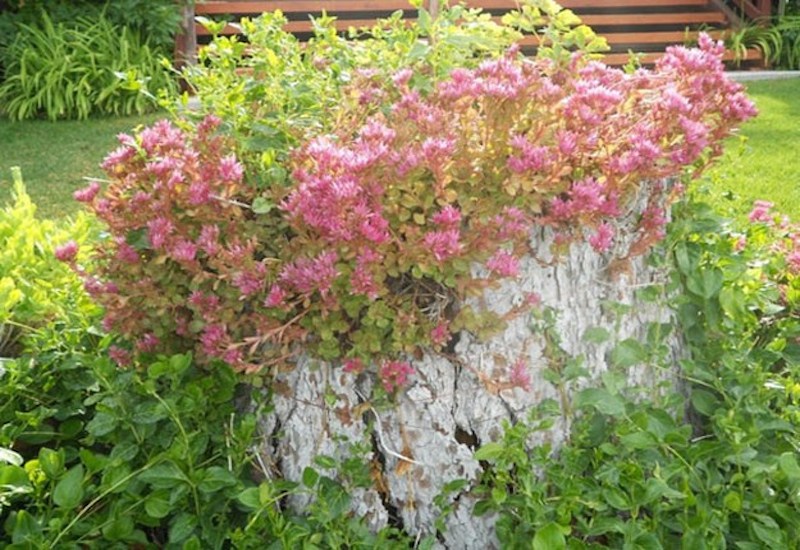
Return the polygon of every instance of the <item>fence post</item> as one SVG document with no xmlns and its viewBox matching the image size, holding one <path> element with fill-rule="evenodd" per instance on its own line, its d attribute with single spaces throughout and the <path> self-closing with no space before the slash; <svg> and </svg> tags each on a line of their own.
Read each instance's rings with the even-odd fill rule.
<svg viewBox="0 0 800 550">
<path fill-rule="evenodd" d="M 194 6 L 194 1 L 188 0 L 177 0 L 181 6 L 182 18 L 180 31 L 176 36 L 176 41 L 174 53 L 176 67 L 180 68 L 187 64 L 192 64 L 196 61 L 197 45 L 196 29 L 194 19 L 195 15 Z"/>
</svg>

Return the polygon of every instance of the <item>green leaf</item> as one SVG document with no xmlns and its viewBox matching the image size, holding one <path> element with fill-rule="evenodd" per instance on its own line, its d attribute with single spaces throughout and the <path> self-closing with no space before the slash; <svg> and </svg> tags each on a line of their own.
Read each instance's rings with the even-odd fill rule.
<svg viewBox="0 0 800 550">
<path fill-rule="evenodd" d="M 643 362 L 647 360 L 648 356 L 647 348 L 643 344 L 637 340 L 630 338 L 619 342 L 612 351 L 611 356 L 611 362 L 615 367 L 622 368 L 628 368 Z"/>
<path fill-rule="evenodd" d="M 723 506 L 727 509 L 733 512 L 738 513 L 742 511 L 742 499 L 739 493 L 732 491 L 727 493 L 723 499 Z"/>
<path fill-rule="evenodd" d="M 182 512 L 172 520 L 169 530 L 169 542 L 175 544 L 185 541 L 186 539 L 190 537 L 197 526 L 197 518 L 194 516 L 186 512 Z"/>
<path fill-rule="evenodd" d="M 590 343 L 599 344 L 605 342 L 610 338 L 610 334 L 608 330 L 603 327 L 592 327 L 587 329 L 584 333 L 583 338 L 584 341 Z"/>
<path fill-rule="evenodd" d="M 475 460 L 492 462 L 496 460 L 506 452 L 505 448 L 500 442 L 489 442 L 480 447 L 474 454 Z"/>
<path fill-rule="evenodd" d="M 113 431 L 118 426 L 118 421 L 116 417 L 106 412 L 100 411 L 95 414 L 94 418 L 87 424 L 86 429 L 88 433 L 96 437 L 101 437 Z"/>
<path fill-rule="evenodd" d="M 83 499 L 83 486 L 84 470 L 83 465 L 79 464 L 68 470 L 64 476 L 56 485 L 53 491 L 53 501 L 58 507 L 70 509 L 77 507 Z"/>
<path fill-rule="evenodd" d="M 266 214 L 270 212 L 274 207 L 274 203 L 268 199 L 260 196 L 255 198 L 251 206 L 254 213 L 259 214 Z"/>
<path fill-rule="evenodd" d="M 126 540 L 133 533 L 135 526 L 133 519 L 131 516 L 126 515 L 124 516 L 115 517 L 113 521 L 107 525 L 101 530 L 106 539 L 114 541 L 119 541 Z"/>
<path fill-rule="evenodd" d="M 169 493 L 165 491 L 159 491 L 150 494 L 146 499 L 144 505 L 145 510 L 148 515 L 153 518 L 158 519 L 165 517 L 170 513 L 171 509 L 169 498 Z"/>
<path fill-rule="evenodd" d="M 256 487 L 250 487 L 240 492 L 236 498 L 243 506 L 252 510 L 255 510 L 259 508 L 261 504 L 260 497 L 260 490 Z"/>
<path fill-rule="evenodd" d="M 139 479 L 149 484 L 153 487 L 159 489 L 168 489 L 173 488 L 187 481 L 187 479 L 178 466 L 171 462 L 166 462 L 152 467 L 139 475 Z"/>
<path fill-rule="evenodd" d="M 329 456 L 324 455 L 320 455 L 314 458 L 314 463 L 320 467 L 324 469 L 334 469 L 337 467 L 337 463 L 335 459 Z"/>
<path fill-rule="evenodd" d="M 708 391 L 700 389 L 692 389 L 690 398 L 692 405 L 697 411 L 706 416 L 711 416 L 719 408 L 720 404 L 719 400 L 716 395 Z"/>
<path fill-rule="evenodd" d="M 30 541 L 34 541 L 40 536 L 42 531 L 39 523 L 35 517 L 25 510 L 19 510 L 14 517 L 12 525 L 12 542 L 16 544 L 21 544 Z M 29 548 L 29 545 L 24 548 Z"/>
<path fill-rule="evenodd" d="M 27 473 L 24 468 L 13 464 L 9 465 L 0 465 L 0 487 L 7 489 L 14 489 L 19 492 L 28 492 L 33 489 Z"/>
<path fill-rule="evenodd" d="M 710 299 L 718 293 L 722 287 L 724 278 L 723 273 L 719 268 L 700 268 L 701 270 L 697 272 L 690 273 L 687 278 L 686 287 L 692 293 L 706 300 Z"/>
<path fill-rule="evenodd" d="M 63 450 L 59 451 L 55 451 L 44 447 L 40 449 L 38 459 L 43 472 L 51 479 L 55 479 L 63 472 L 65 459 Z"/>
<path fill-rule="evenodd" d="M 198 487 L 200 491 L 207 494 L 217 492 L 222 489 L 236 484 L 236 477 L 229 471 L 223 467 L 213 466 L 206 470 L 198 472 L 200 480 Z"/>
<path fill-rule="evenodd" d="M 557 523 L 551 522 L 536 531 L 532 545 L 533 550 L 560 550 L 566 548 L 566 541 L 562 529 Z"/>
<path fill-rule="evenodd" d="M 613 395 L 604 389 L 598 388 L 587 388 L 578 393 L 576 397 L 576 407 L 580 408 L 591 407 L 595 408 L 600 413 L 612 416 L 622 416 L 625 412 L 625 403 L 619 396 Z"/>
<path fill-rule="evenodd" d="M 794 481 L 800 480 L 800 466 L 799 466 L 794 452 L 786 452 L 781 454 L 778 461 L 780 468 L 786 475 L 789 480 Z"/>
<path fill-rule="evenodd" d="M 657 442 L 654 436 L 647 432 L 634 432 L 636 433 L 627 434 L 619 438 L 624 447 L 631 449 L 648 449 L 657 446 Z"/>
<path fill-rule="evenodd" d="M 303 485 L 309 488 L 313 488 L 316 484 L 319 478 L 319 474 L 314 469 L 310 467 L 306 467 L 303 472 L 302 479 Z"/>
<path fill-rule="evenodd" d="M 770 548 L 786 548 L 785 541 L 780 528 L 775 521 L 767 516 L 762 516 L 764 520 L 769 520 L 764 523 L 756 521 L 751 524 L 756 537 Z"/>
</svg>

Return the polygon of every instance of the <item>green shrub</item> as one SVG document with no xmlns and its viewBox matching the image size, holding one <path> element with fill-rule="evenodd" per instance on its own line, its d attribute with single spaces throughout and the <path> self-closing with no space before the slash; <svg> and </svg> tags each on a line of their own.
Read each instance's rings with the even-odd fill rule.
<svg viewBox="0 0 800 550">
<path fill-rule="evenodd" d="M 241 549 L 273 543 L 285 549 L 308 543 L 336 547 L 385 543 L 393 536 L 390 530 L 375 536 L 348 514 L 351 488 L 309 469 L 303 485 L 269 481 L 270 470 L 261 471 L 250 449 L 255 437 L 256 415 L 239 413 L 233 405 L 237 383 L 232 370 L 220 368 L 212 379 L 196 370 L 189 355 L 162 358 L 137 370 L 120 371 L 103 353 L 109 339 L 98 342 L 90 337 L 72 349 L 62 344 L 7 364 L 0 391 L 0 520 L 4 548 L 158 545 L 178 545 L 184 548 L 220 548 L 232 541 Z M 304 519 L 281 512 L 281 500 L 291 493 L 313 492 L 318 498 Z M 344 475 L 363 485 L 368 479 L 362 459 L 345 466 Z M 320 470 L 337 466 L 322 457 Z M 252 481 L 255 475 L 268 478 L 260 483 Z"/>
<path fill-rule="evenodd" d="M 702 204 L 683 204 L 677 211 L 664 252 L 673 256 L 680 292 L 674 305 L 692 354 L 681 363 L 687 394 L 673 391 L 657 402 L 630 401 L 620 385 L 624 372 L 605 375 L 606 388 L 585 390 L 577 396 L 571 442 L 554 454 L 547 446 L 528 453 L 525 442 L 530 434 L 551 423 L 559 408 L 532 411 L 528 421 L 508 428 L 502 441 L 485 445 L 475 455 L 491 464 L 479 492 L 483 498 L 475 512 L 499 511 L 498 536 L 505 547 L 517 547 L 533 539 L 533 548 L 796 548 L 800 542 L 800 469 L 797 452 L 800 441 L 800 284 L 800 227 L 785 223 L 762 202 L 752 212 L 750 225 L 740 229 Z"/>
<path fill-rule="evenodd" d="M 2 50 L 12 43 L 21 25 L 36 25 L 43 9 L 55 23 L 65 23 L 69 25 L 81 18 L 96 18 L 104 14 L 116 27 L 128 27 L 142 39 L 146 39 L 164 55 L 171 55 L 174 45 L 175 34 L 179 30 L 181 22 L 181 3 L 174 0 L 54 0 L 13 0 L 5 2 L 9 7 L 0 14 L 0 65 L 3 61 Z"/>
<path fill-rule="evenodd" d="M 87 320 L 99 312 L 82 290 L 81 281 L 68 268 L 55 258 L 54 249 L 68 241 L 87 245 L 94 230 L 91 218 L 82 214 L 73 220 L 58 223 L 36 219 L 36 209 L 25 190 L 19 169 L 13 171 L 13 203 L 0 210 L 0 356 L 12 355 L 19 335 L 33 336 L 33 332 L 54 322 L 66 322 L 86 326 Z M 86 260 L 86 253 L 80 253 L 80 260 Z"/>
<path fill-rule="evenodd" d="M 175 82 L 156 51 L 143 39 L 126 27 L 117 27 L 102 15 L 95 18 L 79 18 L 70 24 L 53 22 L 46 12 L 42 12 L 39 21 L 34 25 L 21 25 L 17 35 L 6 51 L 5 83 L 0 84 L 0 103 L 4 112 L 11 118 L 21 120 L 43 115 L 52 120 L 63 118 L 85 118 L 92 114 L 112 114 L 119 115 L 140 114 L 155 108 L 153 97 L 144 91 L 175 90 Z"/>
</svg>

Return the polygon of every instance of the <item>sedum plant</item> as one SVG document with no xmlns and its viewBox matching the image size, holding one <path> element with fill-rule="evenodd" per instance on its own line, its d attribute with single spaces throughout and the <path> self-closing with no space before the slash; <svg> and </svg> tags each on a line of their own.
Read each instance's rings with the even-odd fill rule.
<svg viewBox="0 0 800 550">
<path fill-rule="evenodd" d="M 97 271 L 87 279 L 88 288 L 106 308 L 106 327 L 129 337 L 129 346 L 114 350 L 119 362 L 128 363 L 131 354 L 194 349 L 199 360 L 222 360 L 240 371 L 250 372 L 281 365 L 302 348 L 324 359 L 340 361 L 350 373 L 373 368 L 387 393 L 404 386 L 412 372 L 407 358 L 425 349 L 444 350 L 461 329 L 483 336 L 503 321 L 465 303 L 501 278 L 514 277 L 533 228 L 548 227 L 558 230 L 557 249 L 579 239 L 623 259 L 644 253 L 663 236 L 666 204 L 658 202 L 658 182 L 704 167 L 736 124 L 755 113 L 739 86 L 723 76 L 722 46 L 703 36 L 698 49 L 673 48 L 654 70 L 627 74 L 577 54 L 548 52 L 531 60 L 514 48 L 487 51 L 482 61 L 463 61 L 459 52 L 430 47 L 409 60 L 410 53 L 372 71 L 352 61 L 365 51 L 385 60 L 394 30 L 371 46 L 321 38 L 304 53 L 266 17 L 265 30 L 284 51 L 261 54 L 265 81 L 284 77 L 299 87 L 264 89 L 264 112 L 256 99 L 231 101 L 226 109 L 197 123 L 163 121 L 133 136 L 122 136 L 120 146 L 103 163 L 111 182 L 103 195 L 97 182 L 77 195 L 109 226 L 109 237 L 96 248 Z M 653 196 L 633 236 L 616 235 L 616 226 L 640 195 Z M 323 73 L 304 90 L 296 77 L 309 62 Z M 334 99 L 305 108 L 312 95 L 330 89 Z M 503 33 L 477 30 L 472 44 Z M 250 110 L 273 115 L 254 123 Z M 255 131 L 271 139 L 253 144 Z M 218 47 L 236 47 L 235 41 L 225 40 Z M 235 68 L 223 66 L 221 79 Z"/>
</svg>

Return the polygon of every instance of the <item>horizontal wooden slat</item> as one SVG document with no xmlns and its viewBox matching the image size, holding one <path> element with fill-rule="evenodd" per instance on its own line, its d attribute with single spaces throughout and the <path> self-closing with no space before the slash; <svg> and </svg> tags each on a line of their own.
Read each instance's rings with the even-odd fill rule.
<svg viewBox="0 0 800 550">
<path fill-rule="evenodd" d="M 607 8 L 626 8 L 659 7 L 698 6 L 704 6 L 708 5 L 708 0 L 561 0 L 557 2 L 563 7 L 571 9 L 590 8 L 596 9 Z M 481 7 L 485 9 L 513 9 L 519 4 L 513 0 L 466 0 L 465 4 L 471 7 Z"/>
<path fill-rule="evenodd" d="M 626 53 L 614 53 L 603 56 L 603 61 L 610 65 L 622 65 L 627 63 L 631 57 Z M 640 58 L 641 64 L 651 64 L 664 55 L 663 52 L 641 54 Z M 745 61 L 761 61 L 763 57 L 760 51 L 756 49 L 748 49 Z M 735 60 L 735 54 L 731 51 L 726 51 L 722 59 L 726 61 L 731 61 Z"/>
<path fill-rule="evenodd" d="M 699 31 L 692 31 L 688 32 L 680 31 L 656 32 L 643 31 L 641 32 L 611 32 L 602 34 L 610 45 L 621 44 L 679 44 L 697 38 Z M 521 45 L 536 45 L 538 39 L 533 36 L 527 36 L 521 40 Z M 724 31 L 711 31 L 707 33 L 714 38 L 719 39 Z"/>
<path fill-rule="evenodd" d="M 681 13 L 651 14 L 631 14 L 587 15 L 580 17 L 585 24 L 595 27 L 610 26 L 676 25 L 688 26 L 700 24 L 721 25 L 725 23 L 725 16 L 719 12 L 685 12 Z M 348 19 L 339 17 L 334 24 L 336 30 L 346 30 L 352 27 L 358 28 L 369 27 L 375 24 L 375 19 Z M 307 19 L 289 21 L 283 28 L 289 32 L 310 32 L 312 28 L 311 21 Z M 221 34 L 235 34 L 239 32 L 236 27 L 228 25 Z M 197 35 L 203 35 L 209 34 L 202 25 L 197 25 Z M 492 19 L 499 21 L 499 16 Z"/>
<path fill-rule="evenodd" d="M 408 0 L 273 0 L 269 1 L 211 1 L 196 3 L 195 12 L 200 15 L 213 14 L 228 14 L 232 13 L 247 14 L 278 10 L 279 9 L 286 13 L 318 13 L 324 10 L 331 12 L 351 12 L 413 10 Z M 709 0 L 561 0 L 560 4 L 568 9 L 591 8 L 623 8 L 697 6 L 706 6 Z M 487 9 L 516 9 L 519 4 L 514 0 L 468 0 L 465 5 Z"/>
<path fill-rule="evenodd" d="M 324 10 L 331 12 L 337 11 L 342 12 L 354 12 L 414 10 L 407 0 L 276 0 L 272 1 L 212 1 L 197 3 L 195 7 L 195 13 L 199 15 L 214 14 L 228 14 L 232 13 L 249 14 L 271 11 L 280 10 L 286 13 L 313 12 L 318 13 Z"/>
<path fill-rule="evenodd" d="M 598 14 L 579 15 L 583 23 L 594 27 L 620 25 L 630 26 L 647 25 L 665 25 L 669 24 L 676 25 L 716 24 L 723 25 L 726 21 L 725 15 L 720 12 L 678 12 L 674 13 Z"/>
</svg>

